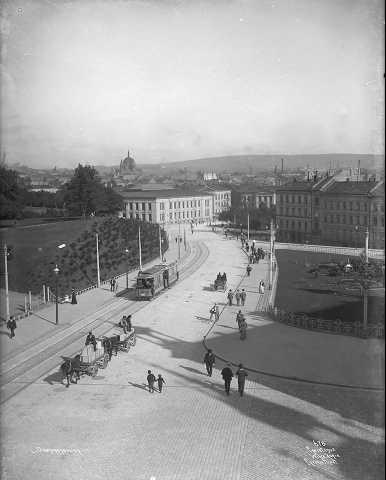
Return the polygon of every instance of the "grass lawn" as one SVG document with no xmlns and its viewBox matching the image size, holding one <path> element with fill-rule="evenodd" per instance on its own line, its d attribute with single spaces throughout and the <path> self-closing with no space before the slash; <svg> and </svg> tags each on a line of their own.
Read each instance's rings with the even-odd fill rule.
<svg viewBox="0 0 386 480">
<path fill-rule="evenodd" d="M 64 243 L 68 245 L 76 240 L 84 231 L 88 229 L 94 220 L 87 219 L 61 222 L 60 221 L 52 224 L 42 224 L 41 219 L 39 225 L 24 226 L 21 228 L 9 228 L 5 230 L 0 230 L 1 241 L 5 242 L 13 247 L 13 259 L 8 262 L 9 284 L 9 289 L 25 293 L 29 290 L 36 290 L 28 283 L 29 273 L 34 270 L 39 263 L 43 263 L 48 259 L 54 260 L 58 252 L 58 246 Z M 4 287 L 3 282 L 3 277 L 1 287 Z M 1 272 L 5 268 L 2 265 Z"/>
<path fill-rule="evenodd" d="M 327 319 L 340 319 L 347 322 L 363 321 L 363 301 L 360 293 L 340 292 L 336 287 L 336 277 L 321 275 L 315 278 L 307 272 L 310 264 L 333 262 L 339 262 L 343 260 L 347 260 L 347 256 L 283 250 L 277 250 L 276 255 L 279 267 L 279 275 L 275 305 L 279 308 L 298 313 L 306 313 L 316 317 Z M 368 315 L 369 323 L 384 323 L 384 294 L 373 295 L 370 293 L 368 301 Z"/>
</svg>

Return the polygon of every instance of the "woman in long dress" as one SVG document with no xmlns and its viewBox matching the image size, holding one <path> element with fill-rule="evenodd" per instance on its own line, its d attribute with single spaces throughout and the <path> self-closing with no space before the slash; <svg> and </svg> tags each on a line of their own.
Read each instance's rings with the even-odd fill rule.
<svg viewBox="0 0 386 480">
<path fill-rule="evenodd" d="M 73 305 L 77 304 L 77 302 L 76 293 L 74 289 L 72 289 L 72 293 L 71 304 Z"/>
</svg>

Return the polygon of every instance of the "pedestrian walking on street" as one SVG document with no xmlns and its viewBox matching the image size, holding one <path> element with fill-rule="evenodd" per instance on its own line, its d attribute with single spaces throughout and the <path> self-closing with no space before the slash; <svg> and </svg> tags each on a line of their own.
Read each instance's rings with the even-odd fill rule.
<svg viewBox="0 0 386 480">
<path fill-rule="evenodd" d="M 243 319 L 244 321 L 244 316 L 241 311 L 240 309 L 236 316 L 236 321 L 238 325 L 239 330 L 240 329 L 240 325 L 242 321 Z"/>
<path fill-rule="evenodd" d="M 250 264 L 248 264 L 246 268 L 247 275 L 249 278 L 252 268 Z"/>
<path fill-rule="evenodd" d="M 77 304 L 77 301 L 75 289 L 72 289 L 71 304 L 73 305 Z"/>
<path fill-rule="evenodd" d="M 264 294 L 265 290 L 265 286 L 264 281 L 260 281 L 259 284 L 259 292 L 260 294 Z"/>
<path fill-rule="evenodd" d="M 157 380 L 158 385 L 158 389 L 159 393 L 162 393 L 162 390 L 163 384 L 167 384 L 166 383 L 161 374 L 159 374 Z"/>
<path fill-rule="evenodd" d="M 213 366 L 215 363 L 215 355 L 213 354 L 211 349 L 209 349 L 205 355 L 204 357 L 204 361 L 208 375 L 210 378 L 212 375 Z"/>
<path fill-rule="evenodd" d="M 245 289 L 242 289 L 241 294 L 240 292 L 241 301 L 241 305 L 244 306 L 245 304 L 246 298 L 246 294 Z"/>
<path fill-rule="evenodd" d="M 247 324 L 245 320 L 246 319 L 242 319 L 239 324 L 240 339 L 243 340 L 247 339 L 246 338 Z"/>
<path fill-rule="evenodd" d="M 231 368 L 231 364 L 229 362 L 226 367 L 225 366 L 221 372 L 221 374 L 225 384 L 225 391 L 228 396 L 230 393 L 230 387 L 233 376 L 233 372 Z"/>
<path fill-rule="evenodd" d="M 232 301 L 233 303 L 233 293 L 231 289 L 230 289 L 227 296 L 229 304 L 229 306 L 232 306 L 233 305 Z"/>
<path fill-rule="evenodd" d="M 216 317 L 216 310 L 217 304 L 215 303 L 211 308 L 209 312 L 210 312 L 210 318 L 209 320 L 211 321 L 214 315 L 216 320 L 217 320 Z"/>
<path fill-rule="evenodd" d="M 241 290 L 237 289 L 235 295 L 237 306 L 239 306 L 241 297 L 240 295 L 240 291 Z"/>
<path fill-rule="evenodd" d="M 148 370 L 147 380 L 149 389 L 149 393 L 154 393 L 154 384 L 156 380 L 156 378 L 152 372 L 150 371 L 152 370 Z"/>
<path fill-rule="evenodd" d="M 110 279 L 110 291 L 113 292 L 114 290 L 114 279 Z"/>
<path fill-rule="evenodd" d="M 248 375 L 248 374 L 245 369 L 244 369 L 242 364 L 239 364 L 239 367 L 236 373 L 236 375 L 238 378 L 238 389 L 240 396 L 243 396 L 245 383 L 246 378 Z"/>
<path fill-rule="evenodd" d="M 106 338 L 104 341 L 104 345 L 105 349 L 107 352 L 109 356 L 109 360 L 110 362 L 112 358 L 113 348 L 112 342 L 110 338 Z"/>
<path fill-rule="evenodd" d="M 117 280 L 115 280 L 114 283 L 114 292 L 116 293 L 118 291 L 119 285 Z"/>
<path fill-rule="evenodd" d="M 10 332 L 9 338 L 11 338 L 15 337 L 15 330 L 17 327 L 16 321 L 15 320 L 13 316 L 11 316 L 6 325 Z"/>
</svg>

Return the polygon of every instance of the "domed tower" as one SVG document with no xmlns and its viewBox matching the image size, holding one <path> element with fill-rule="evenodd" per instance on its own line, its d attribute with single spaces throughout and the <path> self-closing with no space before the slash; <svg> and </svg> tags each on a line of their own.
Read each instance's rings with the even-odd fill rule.
<svg viewBox="0 0 386 480">
<path fill-rule="evenodd" d="M 128 149 L 128 154 L 126 158 L 123 160 L 121 160 L 120 167 L 120 174 L 129 173 L 134 171 L 135 169 L 136 171 L 136 166 L 134 158 L 130 157 L 130 154 Z"/>
</svg>

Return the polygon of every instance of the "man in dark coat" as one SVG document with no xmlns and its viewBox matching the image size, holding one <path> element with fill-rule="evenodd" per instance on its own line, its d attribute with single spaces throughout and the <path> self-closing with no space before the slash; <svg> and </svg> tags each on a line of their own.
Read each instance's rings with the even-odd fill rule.
<svg viewBox="0 0 386 480">
<path fill-rule="evenodd" d="M 127 322 L 127 317 L 125 316 L 123 316 L 121 320 L 120 325 L 123 329 L 124 334 L 127 334 L 128 327 Z"/>
<path fill-rule="evenodd" d="M 148 370 L 147 380 L 149 389 L 149 393 L 154 393 L 154 384 L 156 380 L 156 378 L 152 372 L 150 371 L 152 370 Z"/>
<path fill-rule="evenodd" d="M 14 332 L 17 327 L 16 321 L 15 320 L 13 316 L 11 316 L 7 323 L 7 328 L 11 331 L 10 335 L 10 339 L 11 338 L 15 337 L 15 333 Z"/>
<path fill-rule="evenodd" d="M 72 375 L 72 364 L 71 359 L 67 359 L 61 366 L 61 369 L 66 378 L 67 381 L 66 388 L 69 388 Z"/>
<path fill-rule="evenodd" d="M 236 373 L 236 375 L 238 378 L 238 389 L 240 396 L 243 396 L 245 383 L 245 380 L 248 375 L 248 374 L 245 369 L 244 369 L 242 364 L 239 364 L 239 367 Z"/>
<path fill-rule="evenodd" d="M 215 364 L 215 356 L 210 348 L 205 355 L 204 358 L 204 362 L 206 366 L 207 372 L 210 377 L 212 376 L 213 365 Z"/>
<path fill-rule="evenodd" d="M 132 316 L 131 314 L 126 317 L 128 331 L 131 332 L 132 328 L 132 322 L 131 320 Z"/>
<path fill-rule="evenodd" d="M 226 367 L 225 366 L 221 372 L 221 374 L 224 380 L 225 384 L 225 391 L 228 396 L 230 393 L 230 387 L 233 376 L 233 372 L 231 368 L 231 364 L 229 362 Z"/>
</svg>

